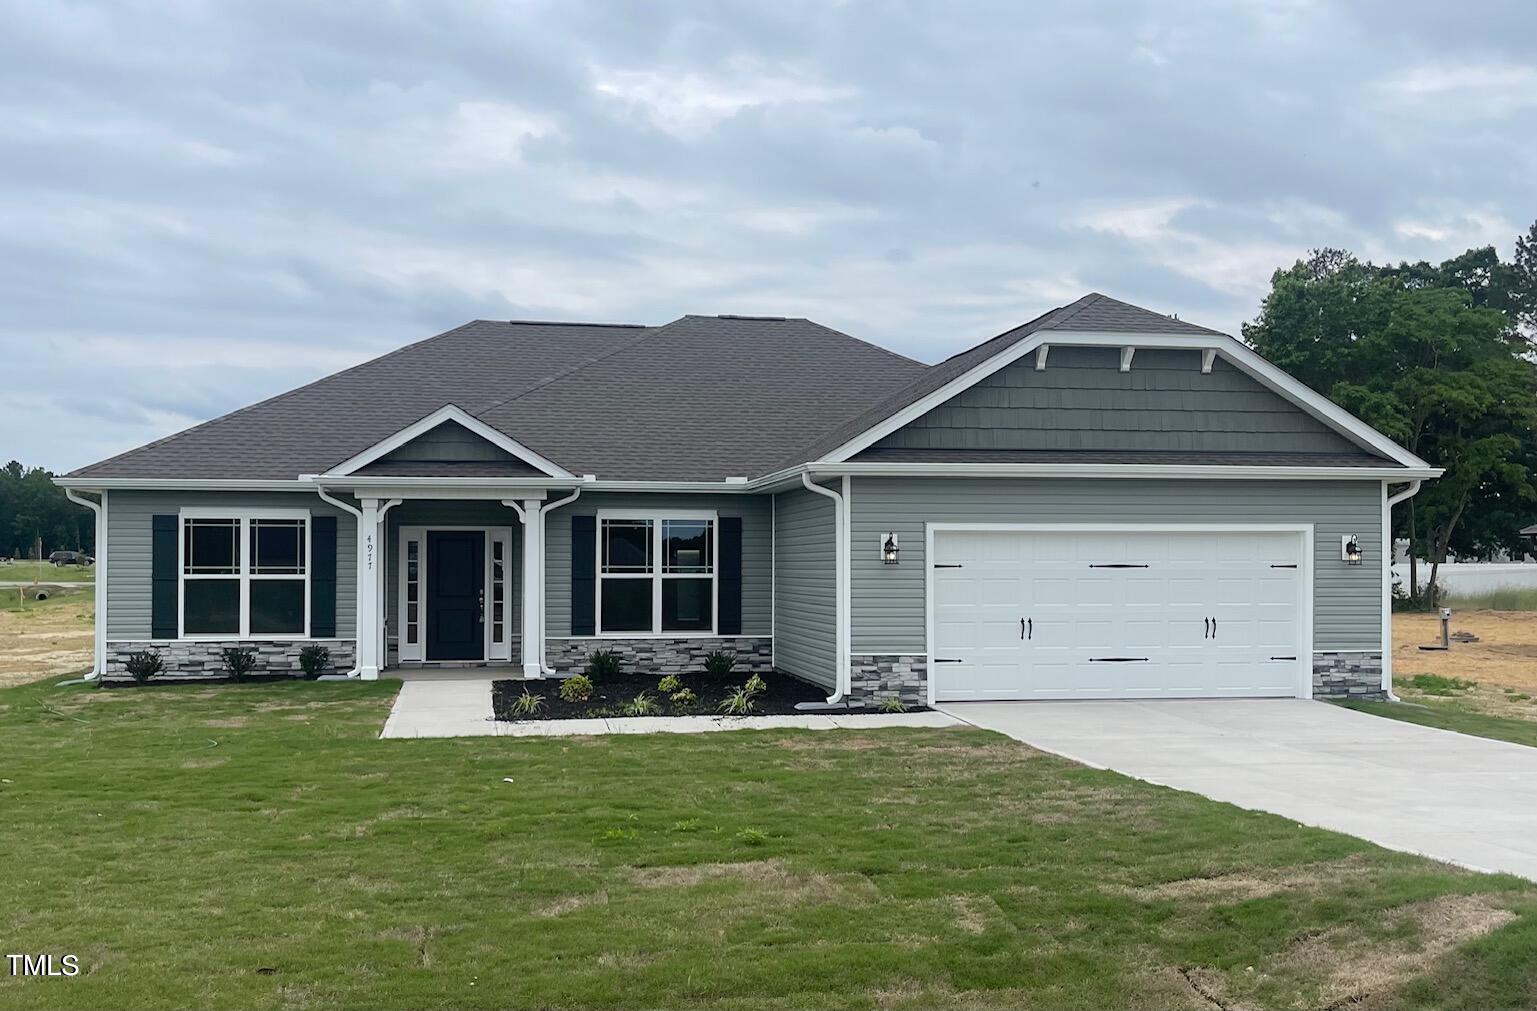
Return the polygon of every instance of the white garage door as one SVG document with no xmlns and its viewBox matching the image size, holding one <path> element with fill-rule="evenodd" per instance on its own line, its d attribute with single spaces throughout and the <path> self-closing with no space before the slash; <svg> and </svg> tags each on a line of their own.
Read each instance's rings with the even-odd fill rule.
<svg viewBox="0 0 1537 1011">
<path fill-rule="evenodd" d="M 1290 532 L 1154 532 L 939 530 L 934 535 L 932 678 L 936 700 L 1295 696 L 1305 682 L 1301 672 L 1310 655 L 1301 642 L 1303 536 Z"/>
</svg>

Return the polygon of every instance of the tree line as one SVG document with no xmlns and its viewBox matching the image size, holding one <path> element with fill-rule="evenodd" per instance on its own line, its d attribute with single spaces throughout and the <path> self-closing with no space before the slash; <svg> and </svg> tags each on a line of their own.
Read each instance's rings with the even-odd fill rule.
<svg viewBox="0 0 1537 1011">
<path fill-rule="evenodd" d="M 41 467 L 25 467 L 13 459 L 0 472 L 0 557 L 36 558 L 38 539 L 42 540 L 42 557 L 58 549 L 83 550 L 94 554 L 95 513 L 68 500 L 63 490 L 53 483 L 53 473 Z"/>
<path fill-rule="evenodd" d="M 1493 246 L 1476 248 L 1438 264 L 1424 262 L 1377 266 L 1338 249 L 1316 249 L 1309 258 L 1276 272 L 1257 319 L 1243 328 L 1243 336 L 1259 353 L 1446 473 L 1394 512 L 1394 535 L 1410 544 L 1410 597 L 1436 602 L 1438 567 L 1449 555 L 1485 559 L 1502 552 L 1522 558 L 1521 527 L 1537 521 L 1537 223 L 1516 241 L 1513 260 L 1503 261 Z M 1428 558 L 1432 569 L 1422 597 L 1417 562 Z"/>
</svg>

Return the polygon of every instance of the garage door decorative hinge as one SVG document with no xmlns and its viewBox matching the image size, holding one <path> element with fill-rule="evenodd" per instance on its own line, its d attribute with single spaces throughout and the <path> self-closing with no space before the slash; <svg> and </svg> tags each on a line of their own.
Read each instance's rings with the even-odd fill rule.
<svg viewBox="0 0 1537 1011">
<path fill-rule="evenodd" d="M 1150 658 L 1144 657 L 1102 657 L 1100 658 L 1090 658 L 1090 662 L 1110 662 L 1114 663 L 1135 662 L 1148 662 Z"/>
<path fill-rule="evenodd" d="M 1299 566 L 1295 563 L 1290 563 L 1288 564 L 1271 564 L 1270 567 L 1274 569 L 1297 569 Z"/>
<path fill-rule="evenodd" d="M 964 661 L 959 658 L 935 658 L 934 663 L 960 663 Z"/>
<path fill-rule="evenodd" d="M 1147 564 L 1127 563 L 1090 563 L 1089 568 L 1124 569 L 1140 568 L 1144 569 L 1151 567 Z"/>
<path fill-rule="evenodd" d="M 1294 661 L 1298 658 L 1295 656 L 1271 656 L 1269 659 L 1273 661 Z"/>
<path fill-rule="evenodd" d="M 944 563 L 936 563 L 932 566 L 937 569 L 952 568 L 958 569 L 963 567 L 963 565 L 958 563 L 952 563 L 948 564 Z"/>
</svg>

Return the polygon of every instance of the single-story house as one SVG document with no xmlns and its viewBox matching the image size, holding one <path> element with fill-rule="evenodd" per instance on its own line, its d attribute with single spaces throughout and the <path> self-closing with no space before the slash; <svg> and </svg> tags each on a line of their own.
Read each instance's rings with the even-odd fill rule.
<svg viewBox="0 0 1537 1011">
<path fill-rule="evenodd" d="M 158 649 L 172 675 L 217 672 L 222 647 L 249 644 L 267 669 L 293 670 L 305 644 L 324 643 L 341 669 L 367 680 L 412 665 L 507 665 L 511 676 L 538 678 L 576 673 L 599 647 L 661 672 L 690 668 L 711 648 L 734 649 L 746 669 L 775 668 L 825 687 L 830 700 L 1080 699 L 1381 694 L 1389 688 L 1389 508 L 1439 472 L 1227 335 L 1093 293 L 930 367 L 803 318 L 690 315 L 660 326 L 479 320 L 62 477 L 59 483 L 98 514 L 97 671 L 116 679 L 132 651 Z"/>
</svg>

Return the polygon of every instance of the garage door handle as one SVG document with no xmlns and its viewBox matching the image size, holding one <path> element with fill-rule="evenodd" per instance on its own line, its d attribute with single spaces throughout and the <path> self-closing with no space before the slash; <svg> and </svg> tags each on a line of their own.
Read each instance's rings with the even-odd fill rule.
<svg viewBox="0 0 1537 1011">
<path fill-rule="evenodd" d="M 1217 620 L 1214 616 L 1211 620 L 1211 638 L 1214 639 L 1217 637 Z"/>
<path fill-rule="evenodd" d="M 1033 619 L 1020 619 L 1021 629 L 1021 640 L 1033 639 Z"/>
<path fill-rule="evenodd" d="M 1211 629 L 1210 627 L 1211 623 L 1211 618 L 1203 619 L 1204 623 L 1203 639 L 1206 639 L 1210 637 Z"/>
</svg>

